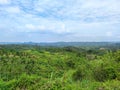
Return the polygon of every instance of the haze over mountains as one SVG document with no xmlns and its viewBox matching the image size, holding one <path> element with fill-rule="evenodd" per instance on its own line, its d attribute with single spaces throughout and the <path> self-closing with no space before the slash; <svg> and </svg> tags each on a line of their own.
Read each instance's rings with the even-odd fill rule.
<svg viewBox="0 0 120 90">
<path fill-rule="evenodd" d="M 8 45 L 7 44 L 22 45 L 32 45 L 45 46 L 54 46 L 59 47 L 72 46 L 80 47 L 80 46 L 84 47 L 88 47 L 92 46 L 95 47 L 93 46 L 100 47 L 107 47 L 105 46 L 110 47 L 108 46 L 116 47 L 120 47 L 120 42 L 50 42 L 52 43 L 44 42 L 39 43 L 33 42 L 22 42 L 24 43 L 20 42 L 0 42 L 0 44 L 4 45 L 4 44 Z"/>
</svg>

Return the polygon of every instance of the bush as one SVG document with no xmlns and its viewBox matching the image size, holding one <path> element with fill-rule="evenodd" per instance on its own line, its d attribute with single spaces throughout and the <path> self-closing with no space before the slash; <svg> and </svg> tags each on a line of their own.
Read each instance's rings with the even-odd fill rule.
<svg viewBox="0 0 120 90">
<path fill-rule="evenodd" d="M 67 62 L 66 60 L 66 65 L 71 68 L 75 68 L 75 62 L 72 61 L 74 60 L 68 60 Z"/>
<path fill-rule="evenodd" d="M 119 63 L 120 61 L 120 57 L 117 57 L 115 61 Z"/>
<path fill-rule="evenodd" d="M 100 67 L 96 69 L 95 68 L 94 75 L 95 80 L 99 81 L 103 81 L 115 79 L 117 76 L 115 69 L 112 67 Z"/>
<path fill-rule="evenodd" d="M 103 84 L 102 85 L 98 85 L 100 86 L 96 89 L 98 90 L 120 90 L 120 82 L 116 80 L 111 80 L 109 81 L 103 82 Z"/>
<path fill-rule="evenodd" d="M 85 76 L 85 73 L 82 68 L 78 68 L 73 74 L 72 76 L 73 80 L 78 81 L 78 80 L 82 80 Z"/>
<path fill-rule="evenodd" d="M 15 90 L 15 88 L 18 89 L 19 87 L 20 90 L 25 89 L 26 90 L 30 88 L 31 86 L 35 85 L 40 78 L 39 78 L 35 76 L 29 76 L 25 74 L 23 74 L 16 83 L 14 87 Z"/>
</svg>

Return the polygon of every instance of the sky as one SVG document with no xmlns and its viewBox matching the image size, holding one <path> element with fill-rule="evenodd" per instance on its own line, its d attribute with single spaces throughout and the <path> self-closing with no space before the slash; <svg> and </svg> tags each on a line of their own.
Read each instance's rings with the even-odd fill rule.
<svg viewBox="0 0 120 90">
<path fill-rule="evenodd" d="M 0 0 L 0 42 L 64 42 L 98 42 L 105 41 L 109 42 L 114 41 L 120 41 L 120 0 Z"/>
</svg>

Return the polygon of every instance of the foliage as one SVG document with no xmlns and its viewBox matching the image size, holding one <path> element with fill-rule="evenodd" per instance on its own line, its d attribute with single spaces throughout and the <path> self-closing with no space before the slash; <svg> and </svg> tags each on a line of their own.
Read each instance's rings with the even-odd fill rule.
<svg viewBox="0 0 120 90">
<path fill-rule="evenodd" d="M 0 45 L 0 90 L 119 90 L 120 88 L 120 51 L 117 46 L 117 48 L 113 48 L 105 46 L 103 50 L 99 49 L 104 47 L 95 47 L 97 46 L 89 47 L 75 47 L 71 46 L 61 47 L 46 47 L 34 45 Z"/>
<path fill-rule="evenodd" d="M 102 81 L 109 80 L 116 79 L 117 75 L 117 74 L 114 68 L 112 67 L 102 67 L 95 69 L 94 74 L 95 79 L 98 81 Z"/>
<path fill-rule="evenodd" d="M 74 78 L 72 79 L 76 81 L 84 79 L 85 75 L 85 71 L 83 70 L 86 70 L 82 67 L 79 67 L 73 74 L 72 78 Z"/>
</svg>

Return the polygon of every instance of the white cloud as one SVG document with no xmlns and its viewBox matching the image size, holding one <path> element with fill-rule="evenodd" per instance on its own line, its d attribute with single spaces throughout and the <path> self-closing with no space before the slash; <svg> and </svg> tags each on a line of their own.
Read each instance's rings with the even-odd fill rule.
<svg viewBox="0 0 120 90">
<path fill-rule="evenodd" d="M 110 30 L 109 32 L 106 32 L 106 36 L 110 37 L 114 35 L 113 34 Z"/>
<path fill-rule="evenodd" d="M 43 25 L 39 25 L 41 26 L 37 26 L 37 29 L 42 30 L 46 30 L 46 27 Z"/>
<path fill-rule="evenodd" d="M 37 28 L 32 24 L 26 24 L 25 26 L 28 30 L 27 31 L 31 30 L 35 30 Z"/>
<path fill-rule="evenodd" d="M 55 22 L 57 23 L 53 22 L 46 22 L 47 24 L 46 25 L 41 23 L 42 24 L 33 25 L 35 24 L 26 24 L 25 27 L 27 30 L 25 30 L 25 32 L 29 32 L 40 31 L 46 31 L 46 30 L 51 32 L 58 33 L 63 33 L 68 32 L 66 29 L 66 28 L 65 24 L 60 22 L 59 23 Z"/>
<path fill-rule="evenodd" d="M 10 0 L 0 0 L 0 4 L 9 4 L 10 2 Z"/>
<path fill-rule="evenodd" d="M 48 29 L 49 28 L 44 25 L 36 25 L 30 24 L 26 24 L 25 26 L 26 30 L 23 32 L 31 32 L 40 31 L 44 31 Z"/>
<path fill-rule="evenodd" d="M 6 10 L 8 13 L 20 13 L 20 11 L 19 7 L 7 7 Z"/>
<path fill-rule="evenodd" d="M 0 27 L 1 31 L 5 30 L 9 32 L 11 28 L 13 33 L 14 32 L 20 32 L 24 33 L 29 32 L 44 32 L 49 34 L 53 33 L 57 35 L 60 34 L 72 33 L 74 35 L 69 35 L 72 39 L 72 36 L 77 37 L 78 41 L 82 37 L 89 39 L 88 37 L 94 38 L 95 39 L 100 38 L 104 39 L 105 37 L 107 38 L 111 38 L 115 37 L 116 33 L 119 33 L 120 27 L 120 4 L 120 0 L 11 0 L 11 3 L 8 5 L 6 4 L 10 2 L 10 0 L 0 0 L 0 4 L 4 4 L 0 6 Z M 6 26 L 7 23 L 7 28 Z M 52 34 L 51 37 L 53 36 Z M 65 37 L 64 35 L 63 38 Z"/>
</svg>

